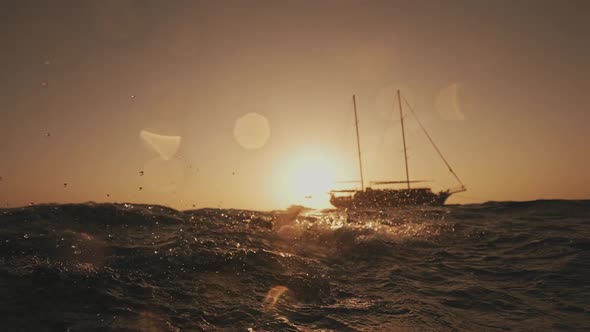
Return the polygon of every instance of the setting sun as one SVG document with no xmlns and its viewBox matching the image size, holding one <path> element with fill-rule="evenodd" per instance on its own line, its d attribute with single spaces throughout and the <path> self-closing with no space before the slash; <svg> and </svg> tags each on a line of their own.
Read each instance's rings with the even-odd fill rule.
<svg viewBox="0 0 590 332">
<path fill-rule="evenodd" d="M 290 204 L 300 204 L 308 207 L 317 208 L 325 208 L 330 207 L 328 192 L 333 189 L 334 181 L 334 171 L 336 168 L 336 162 L 328 157 L 317 153 L 310 153 L 298 156 L 294 156 L 281 170 L 281 183 L 283 183 L 283 190 L 280 194 L 280 198 Z"/>
</svg>

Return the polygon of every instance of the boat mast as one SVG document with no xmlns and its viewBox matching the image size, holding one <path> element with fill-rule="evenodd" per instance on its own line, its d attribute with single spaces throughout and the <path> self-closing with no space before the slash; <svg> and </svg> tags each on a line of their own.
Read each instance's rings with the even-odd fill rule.
<svg viewBox="0 0 590 332">
<path fill-rule="evenodd" d="M 364 184 L 363 171 L 361 153 L 360 143 L 359 132 L 358 123 L 357 110 L 356 101 L 356 97 L 353 93 L 353 102 L 355 119 L 356 135 L 357 143 L 358 157 L 360 174 L 361 186 L 363 192 L 364 190 Z"/>
<path fill-rule="evenodd" d="M 404 152 L 405 164 L 406 176 L 407 188 L 410 189 L 409 171 L 408 168 L 407 151 L 406 147 L 405 132 L 404 125 L 402 108 L 400 91 L 398 88 L 397 92 L 398 100 L 400 115 L 403 142 Z"/>
</svg>

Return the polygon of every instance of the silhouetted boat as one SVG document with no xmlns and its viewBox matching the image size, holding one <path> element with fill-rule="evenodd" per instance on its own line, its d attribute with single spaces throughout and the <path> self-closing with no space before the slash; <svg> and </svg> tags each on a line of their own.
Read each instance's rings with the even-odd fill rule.
<svg viewBox="0 0 590 332">
<path fill-rule="evenodd" d="M 408 188 L 400 189 L 389 188 L 381 189 L 377 189 L 370 187 L 365 187 L 364 182 L 363 173 L 356 104 L 356 98 L 353 94 L 353 99 L 357 144 L 361 186 L 361 190 L 354 189 L 344 190 L 331 190 L 330 204 L 338 208 L 370 209 L 422 205 L 442 206 L 445 202 L 452 194 L 466 190 L 464 185 L 452 169 L 411 108 L 409 107 L 421 128 L 431 143 L 450 171 L 459 183 L 460 187 L 453 190 L 449 189 L 434 193 L 430 187 L 411 188 L 412 183 L 426 182 L 422 180 L 410 180 L 408 166 L 403 113 L 401 99 L 401 94 L 398 89 L 397 94 L 399 107 L 404 149 L 404 155 L 406 175 L 406 180 L 402 181 L 376 181 L 370 182 L 370 185 L 383 185 L 406 184 Z"/>
</svg>

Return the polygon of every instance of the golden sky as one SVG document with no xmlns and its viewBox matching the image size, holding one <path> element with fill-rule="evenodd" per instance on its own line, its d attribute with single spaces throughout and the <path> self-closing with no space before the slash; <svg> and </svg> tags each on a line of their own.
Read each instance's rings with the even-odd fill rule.
<svg viewBox="0 0 590 332">
<path fill-rule="evenodd" d="M 282 208 L 294 203 L 316 206 L 325 205 L 333 181 L 358 179 L 351 95 L 357 94 L 360 132 L 367 180 L 404 179 L 400 124 L 393 95 L 400 88 L 469 191 L 452 196 L 449 203 L 548 198 L 590 199 L 590 93 L 590 26 L 588 1 L 340 1 L 15 1 L 5 3 L 0 14 L 0 66 L 0 204 L 12 206 L 46 202 L 125 201 L 162 204 L 184 209 L 204 206 L 258 209 Z M 409 115 L 406 123 L 411 178 L 432 180 L 434 190 L 457 185 Z"/>
</svg>

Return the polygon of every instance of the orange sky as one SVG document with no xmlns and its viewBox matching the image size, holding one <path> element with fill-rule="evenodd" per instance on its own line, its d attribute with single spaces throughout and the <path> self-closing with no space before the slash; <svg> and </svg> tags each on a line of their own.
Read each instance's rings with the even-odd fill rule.
<svg viewBox="0 0 590 332">
<path fill-rule="evenodd" d="M 590 45 L 587 1 L 496 1 L 487 3 L 468 1 L 435 2 L 351 1 L 177 1 L 173 2 L 151 1 L 13 1 L 0 12 L 1 65 L 0 88 L 0 204 L 12 206 L 45 202 L 124 201 L 162 204 L 180 208 L 212 206 L 259 209 L 281 208 L 293 203 L 320 205 L 328 199 L 320 194 L 332 181 L 358 179 L 351 96 L 357 94 L 366 178 L 373 180 L 404 179 L 399 117 L 393 107 L 395 90 L 400 87 L 469 191 L 451 197 L 449 203 L 556 198 L 575 199 L 590 198 L 590 156 L 588 152 L 590 113 Z M 434 179 L 433 189 L 457 185 L 411 118 L 407 118 L 407 134 L 412 178 Z M 151 143 L 140 137 L 141 131 L 174 137 Z M 247 118 L 240 128 L 237 121 L 252 112 Z"/>
</svg>

